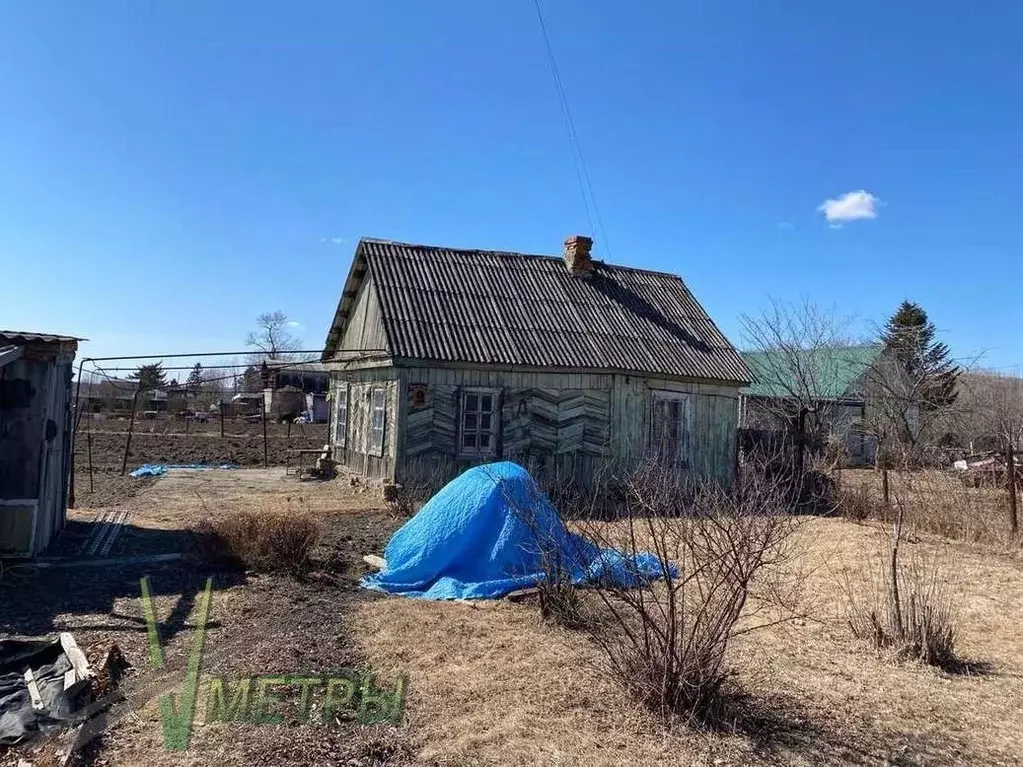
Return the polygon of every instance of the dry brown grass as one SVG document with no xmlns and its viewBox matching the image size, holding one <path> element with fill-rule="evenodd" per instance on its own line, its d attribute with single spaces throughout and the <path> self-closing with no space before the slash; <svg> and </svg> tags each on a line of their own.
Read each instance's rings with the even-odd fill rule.
<svg viewBox="0 0 1023 767">
<path fill-rule="evenodd" d="M 870 515 L 890 522 L 897 501 L 905 506 L 906 529 L 934 534 L 950 539 L 1001 547 L 1014 547 L 1009 535 L 1007 490 L 995 487 L 967 487 L 959 476 L 938 470 L 902 471 L 889 471 L 890 508 L 886 510 L 883 503 L 881 474 L 873 470 L 846 470 L 841 473 L 841 497 L 845 502 L 845 509 L 840 509 L 847 518 Z"/>
<path fill-rule="evenodd" d="M 264 572 L 285 572 L 296 574 L 304 572 L 308 567 L 311 553 L 321 534 L 321 524 L 299 504 L 286 503 L 268 504 L 251 511 L 240 511 L 201 520 L 195 529 L 196 541 L 201 555 L 209 562 Z"/>
<path fill-rule="evenodd" d="M 581 634 L 542 622 L 533 606 L 502 603 L 478 605 L 385 598 L 359 605 L 355 628 L 368 661 L 386 675 L 406 671 L 410 676 L 410 696 L 406 711 L 421 761 L 451 764 L 745 764 L 766 761 L 795 764 L 846 763 L 1019 764 L 1023 727 L 1018 712 L 1023 695 L 1023 603 L 1023 570 L 1014 562 L 967 550 L 957 550 L 962 633 L 959 646 L 967 658 L 988 661 L 992 670 L 983 676 L 952 676 L 920 666 L 891 664 L 863 653 L 861 643 L 848 634 L 844 580 L 868 577 L 881 534 L 875 527 L 814 518 L 799 531 L 820 619 L 766 629 L 736 641 L 733 661 L 742 687 L 760 702 L 761 719 L 752 734 L 708 734 L 680 727 L 667 732 L 652 715 L 622 696 L 618 688 L 593 668 L 599 652 Z M 941 543 L 906 544 L 936 555 L 945 548 Z"/>
</svg>

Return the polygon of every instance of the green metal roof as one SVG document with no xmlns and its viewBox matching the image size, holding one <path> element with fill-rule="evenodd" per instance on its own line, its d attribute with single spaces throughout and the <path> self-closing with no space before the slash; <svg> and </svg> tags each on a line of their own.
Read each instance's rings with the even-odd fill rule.
<svg viewBox="0 0 1023 767">
<path fill-rule="evenodd" d="M 855 395 L 854 387 L 884 348 L 880 345 L 861 345 L 855 346 L 800 350 L 794 353 L 778 350 L 755 352 L 743 352 L 742 355 L 753 375 L 754 383 L 742 392 L 750 396 L 769 397 L 788 397 L 805 384 L 816 390 L 811 392 L 812 396 L 822 399 L 837 399 Z"/>
</svg>

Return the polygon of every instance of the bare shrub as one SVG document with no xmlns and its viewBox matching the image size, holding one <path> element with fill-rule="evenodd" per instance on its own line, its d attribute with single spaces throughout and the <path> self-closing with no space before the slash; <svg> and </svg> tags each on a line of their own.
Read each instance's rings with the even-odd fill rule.
<svg viewBox="0 0 1023 767">
<path fill-rule="evenodd" d="M 457 472 L 453 466 L 432 461 L 413 459 L 405 469 L 400 483 L 388 487 L 385 498 L 391 513 L 397 517 L 405 519 L 412 517 L 425 503 L 451 480 Z"/>
<path fill-rule="evenodd" d="M 583 597 L 572 581 L 571 572 L 564 560 L 555 554 L 546 558 L 543 566 L 544 578 L 537 584 L 539 609 L 543 619 L 570 629 L 585 628 L 589 619 L 586 613 Z"/>
<path fill-rule="evenodd" d="M 820 463 L 821 463 L 820 469 L 828 473 L 834 472 L 847 464 L 849 460 L 849 453 L 844 439 L 834 434 L 829 434 L 826 439 Z"/>
<path fill-rule="evenodd" d="M 854 636 L 867 641 L 876 649 L 888 652 L 897 660 L 916 660 L 947 670 L 955 670 L 961 665 L 955 650 L 957 613 L 950 591 L 947 573 L 935 564 L 918 560 L 898 570 L 897 583 L 893 582 L 889 568 L 882 568 L 872 602 L 855 606 L 850 617 L 850 626 Z"/>
<path fill-rule="evenodd" d="M 688 474 L 649 464 L 620 479 L 625 499 L 614 515 L 592 514 L 572 525 L 589 542 L 613 551 L 627 571 L 634 558 L 652 555 L 658 559 L 659 578 L 637 589 L 612 578 L 593 577 L 582 593 L 582 607 L 573 607 L 576 615 L 584 615 L 584 627 L 602 652 L 603 668 L 636 699 L 671 723 L 678 721 L 712 726 L 724 723 L 729 704 L 736 700 L 726 660 L 728 646 L 735 637 L 793 617 L 801 580 L 793 568 L 792 534 L 799 520 L 788 512 L 789 487 L 782 481 L 767 480 L 762 473 L 747 472 L 734 488 L 690 481 Z M 541 590 L 550 604 L 561 598 L 565 578 L 561 572 L 549 572 Z"/>
<path fill-rule="evenodd" d="M 318 541 L 321 533 L 320 523 L 308 513 L 271 509 L 257 512 L 237 512 L 221 517 L 206 517 L 199 522 L 195 529 L 198 548 L 201 556 L 214 563 L 265 572 L 284 572 L 299 574 L 308 569 L 312 550 Z"/>
<path fill-rule="evenodd" d="M 896 496 L 897 509 L 891 540 L 886 542 L 885 560 L 872 590 L 847 586 L 850 608 L 849 624 L 854 636 L 866 640 L 876 649 L 890 653 L 895 660 L 915 660 L 950 671 L 958 669 L 961 663 L 955 651 L 957 612 L 951 593 L 949 576 L 937 562 L 915 557 L 907 564 L 900 562 L 900 547 L 902 540 L 905 510 Z M 865 591 L 873 596 L 865 603 L 856 595 Z"/>
<path fill-rule="evenodd" d="M 866 486 L 850 488 L 843 487 L 837 492 L 836 507 L 840 515 L 848 520 L 860 523 L 872 518 L 878 517 L 878 505 Z"/>
</svg>

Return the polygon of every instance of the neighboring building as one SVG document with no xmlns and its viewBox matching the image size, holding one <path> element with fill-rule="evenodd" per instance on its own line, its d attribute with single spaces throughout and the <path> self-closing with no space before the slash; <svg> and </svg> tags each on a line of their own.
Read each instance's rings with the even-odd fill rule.
<svg viewBox="0 0 1023 767">
<path fill-rule="evenodd" d="M 276 421 L 287 421 L 298 417 L 306 408 L 306 396 L 299 388 L 289 385 L 281 388 L 264 390 L 265 403 L 267 417 Z"/>
<path fill-rule="evenodd" d="M 32 557 L 43 551 L 63 526 L 66 518 L 66 503 L 72 444 L 72 366 L 79 338 L 26 332 L 0 330 L 0 557 Z"/>
<path fill-rule="evenodd" d="M 225 415 L 233 417 L 238 416 L 245 416 L 261 414 L 265 397 L 264 392 L 243 392 L 235 394 L 231 397 L 230 401 L 224 404 L 224 411 Z"/>
<path fill-rule="evenodd" d="M 107 413 L 128 417 L 134 405 L 137 412 L 152 411 L 168 411 L 168 392 L 162 389 L 142 391 L 135 403 L 138 384 L 136 380 L 107 378 L 88 382 L 84 381 L 76 389 L 75 395 L 78 409 L 83 413 Z"/>
<path fill-rule="evenodd" d="M 82 413 L 94 413 L 122 411 L 131 411 L 137 382 L 125 379 L 111 379 L 83 382 L 76 388 L 77 406 Z"/>
<path fill-rule="evenodd" d="M 272 420 L 290 420 L 305 412 L 325 416 L 318 422 L 325 422 L 326 395 L 329 387 L 329 373 L 322 362 L 281 362 L 268 360 L 262 375 L 264 384 L 263 395 L 267 416 Z"/>
<path fill-rule="evenodd" d="M 313 423 L 325 423 L 329 421 L 329 409 L 325 394 L 313 393 L 309 393 L 305 395 L 306 403 L 306 410 L 311 416 Z"/>
<path fill-rule="evenodd" d="M 795 426 L 800 403 L 813 403 L 811 419 L 822 435 L 840 439 L 844 445 L 847 466 L 861 466 L 874 463 L 877 439 L 864 433 L 863 424 L 869 409 L 868 374 L 883 349 L 881 345 L 859 345 L 808 350 L 763 351 L 742 353 L 755 380 L 742 394 L 739 424 L 746 429 L 781 430 Z"/>
<path fill-rule="evenodd" d="M 751 380 L 746 364 L 677 276 L 592 261 L 589 237 L 568 238 L 562 257 L 424 246 L 369 239 L 360 240 L 322 355 L 331 375 L 331 443 L 337 460 L 366 475 L 401 480 L 417 474 L 455 471 L 466 466 L 499 459 L 514 459 L 532 468 L 590 478 L 604 462 L 656 456 L 701 476 L 730 481 L 735 463 L 739 390 Z"/>
<path fill-rule="evenodd" d="M 329 374 L 323 363 L 317 362 L 277 363 L 268 361 L 268 366 L 273 372 L 273 378 L 268 382 L 270 388 L 277 388 L 292 387 L 304 393 L 314 393 L 325 394 L 328 390 Z"/>
</svg>

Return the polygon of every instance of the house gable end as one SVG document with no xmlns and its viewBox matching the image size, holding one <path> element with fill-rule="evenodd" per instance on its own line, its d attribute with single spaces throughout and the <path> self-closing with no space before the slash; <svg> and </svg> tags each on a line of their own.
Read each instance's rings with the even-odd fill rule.
<svg viewBox="0 0 1023 767">
<path fill-rule="evenodd" d="M 325 342 L 322 360 L 329 361 L 336 357 L 350 359 L 355 351 L 370 352 L 382 355 L 390 355 L 392 347 L 382 316 L 378 290 L 360 241 Z"/>
</svg>

